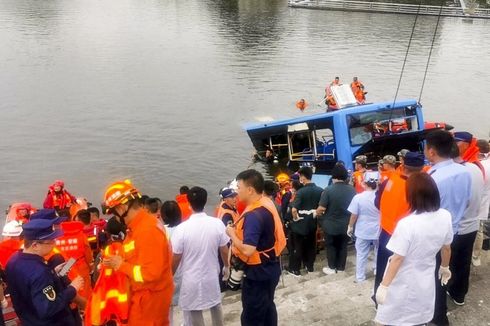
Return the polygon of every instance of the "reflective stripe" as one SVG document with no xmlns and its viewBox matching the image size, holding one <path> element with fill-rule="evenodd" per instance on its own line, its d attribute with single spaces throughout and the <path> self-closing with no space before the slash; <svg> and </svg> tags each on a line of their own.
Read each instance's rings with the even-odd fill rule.
<svg viewBox="0 0 490 326">
<path fill-rule="evenodd" d="M 143 283 L 144 282 L 143 277 L 141 271 L 141 266 L 137 265 L 133 267 L 133 275 L 135 282 L 139 282 Z"/>
<path fill-rule="evenodd" d="M 126 253 L 135 249 L 135 244 L 134 240 L 126 244 L 124 244 L 124 252 L 126 252 Z"/>
<path fill-rule="evenodd" d="M 119 302 L 126 302 L 127 300 L 127 294 L 120 294 L 119 291 L 115 290 L 116 289 L 112 289 L 107 292 L 106 299 L 115 298 L 117 298 Z"/>
</svg>

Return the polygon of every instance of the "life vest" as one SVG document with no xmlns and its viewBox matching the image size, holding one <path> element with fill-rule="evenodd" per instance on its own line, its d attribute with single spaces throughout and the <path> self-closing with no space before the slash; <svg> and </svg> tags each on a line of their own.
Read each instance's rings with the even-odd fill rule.
<svg viewBox="0 0 490 326">
<path fill-rule="evenodd" d="M 129 282 L 127 277 L 124 273 L 116 271 L 100 264 L 100 273 L 93 290 L 91 298 L 85 311 L 85 325 L 104 325 L 109 321 L 114 319 L 120 324 L 127 324 L 129 309 Z M 124 252 L 121 242 L 113 242 L 104 249 L 103 253 L 103 257 L 107 257 L 116 255 L 123 256 Z"/>
<path fill-rule="evenodd" d="M 308 103 L 305 101 L 300 100 L 296 102 L 296 107 L 302 111 L 303 111 L 308 107 Z"/>
<path fill-rule="evenodd" d="M 67 208 L 72 205 L 75 201 L 73 196 L 65 190 L 63 188 L 60 193 L 56 193 L 53 188 L 50 187 L 49 193 L 47 195 L 51 197 L 52 203 L 51 207 L 44 207 L 47 208 L 54 208 L 63 209 Z"/>
<path fill-rule="evenodd" d="M 262 263 L 260 255 L 263 255 L 269 257 L 268 253 L 270 253 L 273 249 L 275 252 L 275 256 L 279 257 L 286 245 L 286 239 L 282 223 L 274 203 L 267 197 L 263 196 L 259 201 L 247 206 L 245 210 L 236 224 L 236 231 L 237 237 L 241 240 L 243 240 L 244 215 L 258 208 L 263 207 L 267 209 L 272 214 L 274 221 L 274 235 L 275 239 L 274 246 L 268 249 L 259 252 L 256 250 L 252 255 L 248 257 L 239 251 L 236 247 L 232 245 L 232 253 L 248 265 L 258 265 Z"/>
<path fill-rule="evenodd" d="M 392 235 L 398 222 L 398 221 L 409 214 L 410 207 L 406 199 L 406 182 L 407 178 L 405 176 L 401 176 L 397 174 L 393 174 L 388 181 L 381 195 L 380 204 L 380 222 L 381 228 Z"/>
<path fill-rule="evenodd" d="M 354 93 L 354 95 L 358 104 L 364 104 L 365 102 L 365 94 L 366 94 L 363 90 L 359 88 Z"/>
<path fill-rule="evenodd" d="M 364 179 L 364 172 L 362 171 L 355 171 L 353 174 L 354 186 L 357 193 L 362 193 L 364 190 L 362 183 Z"/>
<path fill-rule="evenodd" d="M 222 220 L 224 215 L 228 214 L 232 215 L 231 216 L 234 224 L 235 223 L 237 222 L 239 218 L 239 214 L 234 210 L 228 209 L 223 207 L 223 203 L 219 208 L 217 213 L 217 217 Z"/>
<path fill-rule="evenodd" d="M 362 90 L 364 87 L 362 83 L 359 80 L 355 82 L 352 82 L 350 86 L 351 86 L 351 88 L 354 93 L 359 90 Z"/>
</svg>

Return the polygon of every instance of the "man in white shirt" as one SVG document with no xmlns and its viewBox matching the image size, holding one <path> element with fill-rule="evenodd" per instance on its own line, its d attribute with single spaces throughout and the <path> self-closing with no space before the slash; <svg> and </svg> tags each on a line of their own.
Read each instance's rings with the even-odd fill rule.
<svg viewBox="0 0 490 326">
<path fill-rule="evenodd" d="M 193 212 L 189 219 L 177 226 L 171 238 L 173 253 L 173 272 L 180 265 L 182 276 L 179 304 L 184 313 L 185 326 L 199 326 L 204 325 L 203 310 L 210 309 L 213 326 L 220 326 L 224 324 L 222 311 L 219 278 L 220 270 L 218 256 L 218 251 L 224 263 L 223 273 L 224 279 L 229 277 L 228 244 L 230 240 L 225 231 L 225 226 L 219 219 L 209 216 L 203 212 L 207 199 L 207 193 L 205 189 L 198 187 L 192 187 L 187 196 Z"/>
</svg>

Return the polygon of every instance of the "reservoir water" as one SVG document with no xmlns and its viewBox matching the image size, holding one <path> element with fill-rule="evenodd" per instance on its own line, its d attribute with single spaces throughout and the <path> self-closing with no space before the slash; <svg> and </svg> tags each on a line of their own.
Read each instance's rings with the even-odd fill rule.
<svg viewBox="0 0 490 326">
<path fill-rule="evenodd" d="M 72 194 L 86 197 L 95 204 L 100 203 L 104 187 L 118 178 L 130 178 L 145 193 L 165 200 L 173 198 L 181 185 L 200 185 L 209 190 L 211 203 L 216 202 L 218 189 L 249 165 L 263 170 L 261 164 L 251 165 L 252 146 L 241 126 L 265 116 L 280 118 L 301 115 L 293 104 L 301 97 L 314 104 L 321 99 L 325 86 L 337 75 L 346 83 L 357 75 L 366 85 L 369 101 L 393 100 L 415 16 L 294 9 L 288 8 L 286 0 L 1 0 L 0 5 L 0 158 L 0 209 L 15 201 L 31 201 L 39 208 L 50 184 L 56 179 L 63 179 Z M 490 21 L 441 18 L 422 98 L 426 120 L 445 122 L 488 139 L 490 128 Z M 418 98 L 437 17 L 419 17 L 398 98 Z M 315 110 L 313 104 L 306 112 Z"/>
</svg>

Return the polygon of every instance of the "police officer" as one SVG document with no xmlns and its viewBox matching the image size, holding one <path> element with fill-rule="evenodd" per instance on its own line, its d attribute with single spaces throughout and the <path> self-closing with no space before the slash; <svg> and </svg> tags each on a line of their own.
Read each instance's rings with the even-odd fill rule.
<svg viewBox="0 0 490 326">
<path fill-rule="evenodd" d="M 62 218 L 57 217 L 54 210 L 50 210 L 51 219 L 42 218 L 32 220 L 23 225 L 24 245 L 25 249 L 14 254 L 7 264 L 6 271 L 7 280 L 14 308 L 23 325 L 36 326 L 66 326 L 79 325 L 70 309 L 69 304 L 75 297 L 79 289 L 83 287 L 83 279 L 78 276 L 65 288 L 61 279 L 57 274 L 63 266 L 57 266 L 54 271 L 46 263 L 44 257 L 50 254 L 55 245 L 55 239 L 64 233 L 53 226 L 60 223 Z"/>
</svg>

